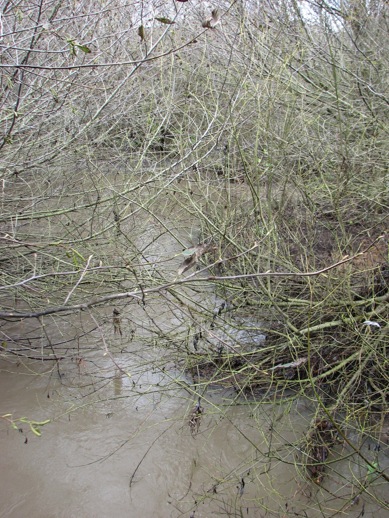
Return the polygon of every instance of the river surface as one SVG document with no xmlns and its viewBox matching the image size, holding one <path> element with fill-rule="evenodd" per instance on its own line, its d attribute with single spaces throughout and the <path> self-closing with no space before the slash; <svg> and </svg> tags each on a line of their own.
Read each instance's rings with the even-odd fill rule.
<svg viewBox="0 0 389 518">
<path fill-rule="evenodd" d="M 333 516 L 342 510 L 349 516 L 387 516 L 386 512 L 365 495 L 350 505 L 350 496 L 355 489 L 341 477 L 351 470 L 357 478 L 361 475 L 351 459 L 337 466 L 337 477 L 331 474 L 321 487 L 308 481 L 295 465 L 298 440 L 311 418 L 308 404 L 300 402 L 278 405 L 236 400 L 230 390 L 213 387 L 201 403 L 203 412 L 198 431 L 190 429 L 189 422 L 196 403 L 185 388 L 185 378 L 173 368 L 167 373 L 144 369 L 145 361 L 153 355 L 152 351 L 134 358 L 127 353 L 113 358 L 120 370 L 101 354 L 95 354 L 83 366 L 73 362 L 61 367 L 62 375 L 48 365 L 26 362 L 1 361 L 0 384 L 1 396 L 1 415 L 12 414 L 13 420 L 24 417 L 37 421 L 52 420 L 40 428 L 41 436 L 36 436 L 26 423 L 18 423 L 18 432 L 3 418 L 0 431 L 1 453 L 0 517 L 88 518 L 118 516 L 140 517 L 285 516 Z M 172 378 L 183 383 L 183 388 L 171 383 Z M 95 378 L 96 370 L 101 373 L 101 380 Z"/>
<path fill-rule="evenodd" d="M 285 397 L 282 402 L 269 399 L 252 400 L 236 393 L 230 385 L 205 382 L 194 385 L 182 359 L 197 330 L 196 326 L 208 326 L 208 347 L 225 346 L 234 332 L 229 321 L 220 330 L 213 316 L 222 303 L 209 288 L 203 286 L 186 293 L 157 292 L 148 298 L 145 306 L 132 300 L 120 304 L 121 332 L 112 325 L 112 307 L 98 308 L 79 314 L 19 322 L 1 322 L 0 391 L 0 518 L 103 518 L 110 517 L 152 518 L 264 517 L 300 516 L 307 518 L 341 516 L 387 518 L 385 487 L 353 452 L 347 444 L 336 445 L 330 455 L 326 476 L 320 485 L 308 479 L 301 461 L 301 441 L 314 417 L 309 401 Z M 132 247 L 138 251 L 145 282 L 155 274 L 156 265 L 164 264 L 164 274 L 169 282 L 177 276 L 177 269 L 184 257 L 177 257 L 184 247 L 194 246 L 189 237 L 198 229 L 197 222 L 190 221 L 183 227 L 182 218 L 171 219 L 168 226 L 146 220 L 142 228 L 127 219 L 126 235 L 134 236 L 119 261 L 131 256 Z M 389 468 L 387 444 L 354 436 L 350 427 L 348 438 L 362 449 L 366 458 L 384 470 Z M 253 346 L 260 347 L 264 340 L 259 323 L 255 323 Z M 240 322 L 235 340 L 244 343 Z M 35 361 L 26 357 L 40 357 L 40 353 L 51 360 Z M 369 476 L 369 491 L 360 491 Z M 171 337 L 170 342 L 161 342 L 160 336 Z"/>
</svg>

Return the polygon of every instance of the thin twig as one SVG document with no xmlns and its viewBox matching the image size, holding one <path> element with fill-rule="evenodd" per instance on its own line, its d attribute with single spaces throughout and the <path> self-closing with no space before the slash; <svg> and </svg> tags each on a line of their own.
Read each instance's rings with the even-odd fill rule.
<svg viewBox="0 0 389 518">
<path fill-rule="evenodd" d="M 75 290 L 81 282 L 83 278 L 86 274 L 91 260 L 93 258 L 93 254 L 88 257 L 87 263 L 81 274 L 79 279 L 77 282 L 68 294 L 64 302 L 64 304 L 67 304 L 68 301 Z"/>
</svg>

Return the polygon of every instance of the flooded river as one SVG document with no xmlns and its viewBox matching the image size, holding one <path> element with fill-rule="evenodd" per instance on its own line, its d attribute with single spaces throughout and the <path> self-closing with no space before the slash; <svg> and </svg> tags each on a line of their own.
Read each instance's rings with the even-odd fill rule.
<svg viewBox="0 0 389 518">
<path fill-rule="evenodd" d="M 153 351 L 135 352 L 125 353 L 114 357 L 115 365 L 100 350 L 81 365 L 74 361 L 61 367 L 61 377 L 51 365 L 2 360 L 0 377 L 1 415 L 11 414 L 20 431 L 14 430 L 7 419 L 2 419 L 0 434 L 1 452 L 0 517 L 90 518 L 116 516 L 142 517 L 283 516 L 335 516 L 337 510 L 350 516 L 388 516 L 373 499 L 364 496 L 350 503 L 355 486 L 348 483 L 350 469 L 356 478 L 363 475 L 350 455 L 321 486 L 307 480 L 297 462 L 298 442 L 311 417 L 308 403 L 261 404 L 235 398 L 231 391 L 217 387 L 210 388 L 201 403 L 203 410 L 198 430 L 188 426 L 197 402 L 187 390 L 185 377 L 173 368 L 168 372 L 144 369 L 149 359 L 152 365 Z M 27 422 L 16 421 L 23 417 L 37 421 L 51 421 L 40 428 L 41 436 L 34 435 Z"/>
<path fill-rule="evenodd" d="M 0 466 L 0 518 L 102 518 L 111 517 L 152 518 L 266 517 L 299 516 L 309 518 L 338 516 L 387 518 L 385 485 L 353 451 L 349 443 L 339 443 L 331 450 L 325 477 L 319 485 L 308 478 L 304 466 L 302 439 L 314 417 L 310 403 L 288 394 L 279 402 L 266 395 L 251 400 L 235 390 L 231 383 L 194 380 L 187 365 L 189 348 L 213 347 L 218 354 L 220 344 L 225 348 L 236 328 L 235 341 L 244 344 L 246 335 L 255 347 L 261 347 L 265 339 L 258 322 L 252 321 L 253 330 L 241 332 L 243 324 L 231 321 L 219 330 L 217 319 L 224 302 L 216 298 L 211 288 L 197 284 L 189 293 L 155 289 L 145 302 L 137 299 L 121 302 L 116 314 L 116 306 L 101 307 L 80 313 L 15 321 L 1 321 L 2 345 L 0 360 Z M 140 283 L 137 277 L 141 273 L 143 282 L 157 283 L 162 264 L 166 280 L 174 279 L 183 257 L 178 257 L 183 248 L 193 245 L 188 237 L 197 226 L 191 220 L 184 229 L 181 217 L 169 222 L 169 227 L 145 220 L 142 229 L 128 217 L 125 236 L 136 236 L 131 242 L 104 244 L 104 253 L 117 257 L 120 264 L 128 261 L 134 248 L 137 254 L 133 272 L 136 281 L 120 280 L 114 291 L 132 289 Z M 351 426 L 347 436 L 364 454 L 365 458 L 387 472 L 389 465 L 387 445 L 353 435 Z M 87 300 L 98 291 L 87 284 L 80 300 Z M 66 301 L 74 296 L 78 274 L 71 290 L 66 292 Z M 202 329 L 203 343 L 194 342 Z M 72 249 L 74 263 L 81 254 Z M 368 477 L 368 491 L 363 491 Z"/>
</svg>

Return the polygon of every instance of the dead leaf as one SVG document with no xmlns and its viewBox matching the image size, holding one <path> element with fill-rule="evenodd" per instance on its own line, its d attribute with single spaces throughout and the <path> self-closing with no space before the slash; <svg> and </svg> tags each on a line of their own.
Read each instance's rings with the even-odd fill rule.
<svg viewBox="0 0 389 518">
<path fill-rule="evenodd" d="M 121 322 L 120 313 L 115 307 L 113 310 L 113 320 L 114 334 L 120 334 L 121 337 L 122 335 Z"/>
<path fill-rule="evenodd" d="M 164 24 L 174 24 L 175 22 L 169 19 L 170 18 L 162 17 L 156 17 L 155 19 L 160 22 Z"/>
<path fill-rule="evenodd" d="M 145 40 L 145 30 L 143 25 L 141 25 L 138 29 L 138 34 L 140 37 L 142 42 L 143 41 Z"/>
<path fill-rule="evenodd" d="M 270 369 L 268 370 L 273 370 L 286 369 L 298 367 L 306 363 L 307 362 L 307 358 L 303 357 L 305 358 L 300 358 L 295 361 L 288 363 L 280 365 L 277 365 L 273 367 Z"/>
<path fill-rule="evenodd" d="M 203 28 L 207 28 L 214 29 L 216 25 L 220 22 L 220 15 L 218 9 L 213 9 L 211 13 L 211 17 L 207 19 L 203 20 L 202 25 Z"/>
<path fill-rule="evenodd" d="M 212 17 L 213 23 L 216 24 L 220 21 L 220 15 L 218 9 L 213 9 L 211 13 Z"/>
<path fill-rule="evenodd" d="M 191 255 L 184 260 L 181 264 L 178 270 L 178 275 L 181 275 L 197 264 L 202 255 L 208 252 L 211 248 L 210 243 L 202 243 L 191 249 L 186 250 L 182 253 L 186 256 L 189 252 Z"/>
</svg>

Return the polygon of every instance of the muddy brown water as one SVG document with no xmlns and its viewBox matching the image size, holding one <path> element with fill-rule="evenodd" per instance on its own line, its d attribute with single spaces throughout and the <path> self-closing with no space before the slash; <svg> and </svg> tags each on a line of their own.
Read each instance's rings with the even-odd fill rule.
<svg viewBox="0 0 389 518">
<path fill-rule="evenodd" d="M 49 366 L 34 362 L 18 363 L 2 359 L 0 366 L 1 415 L 12 414 L 12 418 L 25 417 L 38 421 L 50 419 L 50 423 L 41 427 L 41 437 L 36 436 L 26 423 L 18 423 L 19 431 L 12 428 L 6 419 L 2 419 L 0 432 L 1 454 L 0 517 L 62 518 L 79 517 L 135 517 L 290 516 L 331 516 L 338 515 L 383 517 L 388 515 L 371 497 L 362 496 L 351 506 L 349 500 L 356 486 L 349 483 L 351 471 L 355 477 L 362 476 L 351 457 L 337 466 L 337 476 L 332 473 L 321 487 L 307 481 L 294 465 L 297 441 L 311 419 L 308 404 L 300 402 L 278 405 L 235 400 L 231 392 L 214 387 L 202 401 L 204 411 L 199 432 L 192 434 L 187 422 L 195 402 L 184 389 L 170 383 L 172 378 L 185 381 L 180 374 L 172 369 L 168 374 L 136 367 L 136 362 L 125 354 L 114 359 L 128 373 L 118 372 L 112 376 L 112 364 L 100 352 L 83 372 L 72 362 L 62 367 L 62 378 Z M 106 374 L 106 384 L 93 388 L 89 368 L 98 369 Z"/>
<path fill-rule="evenodd" d="M 148 313 L 132 306 L 123 315 L 123 323 L 135 330 L 135 339 L 131 341 L 105 332 L 114 345 L 108 354 L 100 334 L 87 317 L 72 316 L 58 321 L 42 320 L 46 331 L 64 354 L 58 370 L 55 362 L 20 360 L 9 352 L 23 343 L 23 355 L 31 347 L 32 354 L 47 345 L 39 323 L 25 322 L 1 325 L 2 341 L 14 337 L 0 356 L 0 518 L 109 518 L 114 517 L 149 518 L 208 518 L 216 516 L 241 517 L 275 517 L 298 516 L 309 518 L 339 516 L 387 518 L 388 512 L 382 505 L 387 487 L 380 480 L 370 485 L 368 493 L 357 494 L 367 477 L 367 467 L 343 444 L 335 446 L 325 480 L 320 486 L 307 479 L 301 463 L 301 440 L 313 417 L 309 402 L 300 400 L 279 402 L 246 400 L 224 386 L 210 385 L 203 395 L 201 421 L 198 429 L 191 430 L 189 423 L 197 402 L 192 383 L 174 355 L 161 361 L 165 353 L 145 332 L 151 321 L 162 329 L 180 330 L 184 315 L 177 306 L 167 310 L 166 301 L 155 299 Z M 154 244 L 143 253 L 148 267 L 154 262 L 173 255 L 180 249 L 169 234 L 165 244 L 150 231 L 147 241 Z M 364 441 L 363 452 L 371 462 L 378 462 L 381 469 L 389 469 L 387 450 L 377 450 L 375 443 Z M 47 421 L 36 436 L 27 421 Z M 173 278 L 182 257 L 174 263 Z M 101 323 L 102 313 L 95 311 L 96 319 Z M 187 235 L 193 230 L 190 222 Z M 211 291 L 204 296 L 213 298 Z"/>
</svg>

